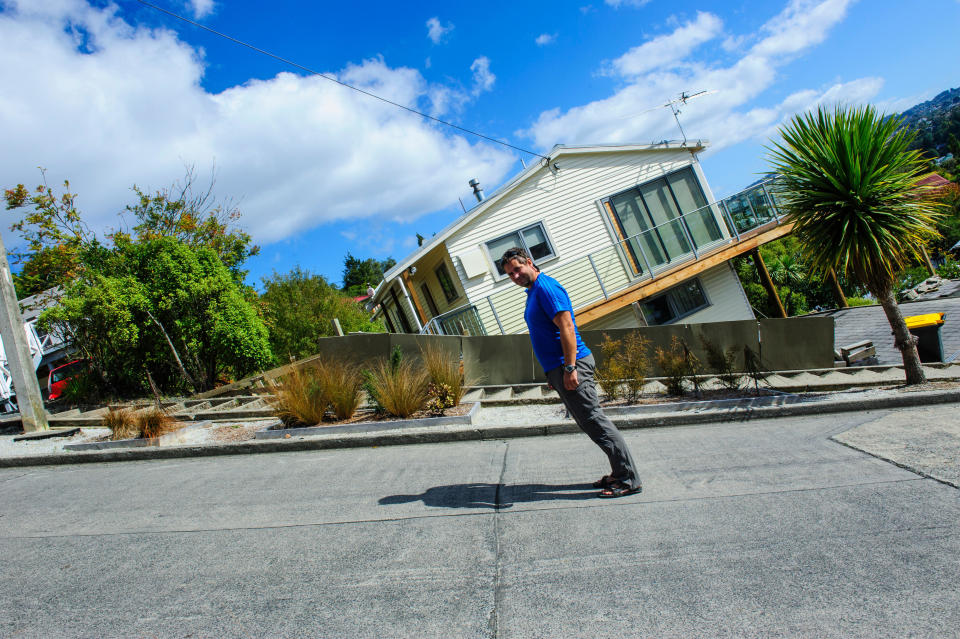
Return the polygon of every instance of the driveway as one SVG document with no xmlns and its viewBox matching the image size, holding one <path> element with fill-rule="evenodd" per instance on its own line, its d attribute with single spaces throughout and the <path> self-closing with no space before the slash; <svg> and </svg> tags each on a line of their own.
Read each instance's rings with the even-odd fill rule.
<svg viewBox="0 0 960 639">
<path fill-rule="evenodd" d="M 376 448 L 69 466 L 0 469 L 1 637 L 684 637 L 755 636 L 886 637 L 955 635 L 960 623 L 960 502 L 956 489 L 829 440 L 831 435 L 877 421 L 954 420 L 955 404 L 938 407 L 625 431 L 644 476 L 644 493 L 619 500 L 599 500 L 588 484 L 604 471 L 601 453 L 582 435 Z"/>
</svg>

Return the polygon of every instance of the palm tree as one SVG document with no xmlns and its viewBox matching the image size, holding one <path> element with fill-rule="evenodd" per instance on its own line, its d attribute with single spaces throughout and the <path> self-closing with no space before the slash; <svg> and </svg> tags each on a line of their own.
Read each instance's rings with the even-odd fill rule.
<svg viewBox="0 0 960 639">
<path fill-rule="evenodd" d="M 901 351 L 908 385 L 926 382 L 916 347 L 916 338 L 910 334 L 895 299 L 894 288 L 897 272 L 919 256 L 919 248 L 925 240 L 936 235 L 934 224 L 940 213 L 938 204 L 917 196 L 923 192 L 918 182 L 926 167 L 918 151 L 907 149 L 914 135 L 901 128 L 900 119 L 879 115 L 872 107 L 837 108 L 832 113 L 821 107 L 816 112 L 795 116 L 781 128 L 782 141 L 769 148 L 772 167 L 781 177 L 776 192 L 794 223 L 793 232 L 812 271 L 824 277 L 831 268 L 868 288 L 883 308 L 895 338 L 895 346 Z"/>
</svg>

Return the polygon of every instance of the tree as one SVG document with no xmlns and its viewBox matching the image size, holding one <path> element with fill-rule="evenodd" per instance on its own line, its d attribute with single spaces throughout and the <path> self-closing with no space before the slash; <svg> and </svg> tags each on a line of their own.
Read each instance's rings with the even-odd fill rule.
<svg viewBox="0 0 960 639">
<path fill-rule="evenodd" d="M 337 317 L 343 331 L 385 332 L 382 322 L 371 323 L 367 312 L 351 298 L 328 283 L 324 277 L 297 267 L 287 274 L 274 273 L 271 278 L 263 278 L 264 290 L 260 297 L 262 312 L 269 329 L 271 346 L 276 364 L 288 363 L 291 357 L 300 358 L 315 354 L 318 350 L 318 339 L 335 334 L 331 320 Z"/>
<path fill-rule="evenodd" d="M 918 196 L 923 190 L 917 184 L 927 168 L 919 152 L 908 149 L 914 134 L 900 128 L 900 120 L 878 115 L 871 106 L 854 108 L 837 107 L 832 113 L 821 107 L 816 112 L 793 117 L 781 130 L 782 141 L 769 148 L 773 170 L 781 176 L 776 189 L 794 226 L 794 234 L 812 271 L 823 277 L 831 268 L 866 287 L 881 304 L 895 336 L 895 345 L 902 353 L 907 384 L 924 383 L 925 378 L 916 348 L 916 339 L 909 333 L 894 294 L 897 272 L 919 256 L 919 246 L 934 235 L 940 204 Z"/>
<path fill-rule="evenodd" d="M 252 305 L 245 301 L 242 289 L 214 251 L 206 247 L 193 248 L 170 236 L 141 240 L 118 238 L 115 247 L 89 246 L 82 251 L 82 274 L 68 284 L 59 305 L 41 314 L 41 322 L 63 332 L 92 364 L 104 386 L 115 395 L 128 396 L 148 392 L 148 373 L 162 390 L 201 392 L 229 379 L 240 377 L 268 365 L 271 359 L 267 331 Z"/>
<path fill-rule="evenodd" d="M 394 266 L 397 262 L 389 256 L 386 260 L 379 261 L 372 258 L 361 260 L 348 253 L 344 258 L 343 281 L 343 288 L 346 293 L 353 296 L 364 294 L 367 286 L 376 286 L 384 279 L 384 273 Z"/>
</svg>

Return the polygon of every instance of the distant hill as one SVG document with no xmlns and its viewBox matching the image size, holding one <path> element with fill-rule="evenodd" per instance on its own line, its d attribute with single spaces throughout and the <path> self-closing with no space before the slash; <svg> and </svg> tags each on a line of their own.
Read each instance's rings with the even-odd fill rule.
<svg viewBox="0 0 960 639">
<path fill-rule="evenodd" d="M 954 88 L 942 92 L 932 99 L 912 107 L 900 114 L 906 126 L 917 132 L 917 137 L 912 147 L 921 150 L 932 159 L 951 153 L 955 156 L 960 156 L 960 88 Z"/>
</svg>

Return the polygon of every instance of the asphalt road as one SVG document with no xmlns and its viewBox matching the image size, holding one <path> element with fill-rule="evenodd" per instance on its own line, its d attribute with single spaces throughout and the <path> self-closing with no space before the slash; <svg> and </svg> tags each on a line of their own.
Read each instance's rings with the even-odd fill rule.
<svg viewBox="0 0 960 639">
<path fill-rule="evenodd" d="M 583 435 L 377 448 L 0 470 L 0 637 L 720 637 L 725 636 L 946 637 L 960 634 L 960 491 L 829 440 L 830 435 L 876 419 L 918 419 L 914 410 L 901 410 L 629 431 L 625 433 L 643 473 L 644 493 L 616 500 L 599 500 L 588 484 L 605 470 L 600 452 Z M 955 420 L 955 405 L 923 410 L 926 419 Z"/>
</svg>

